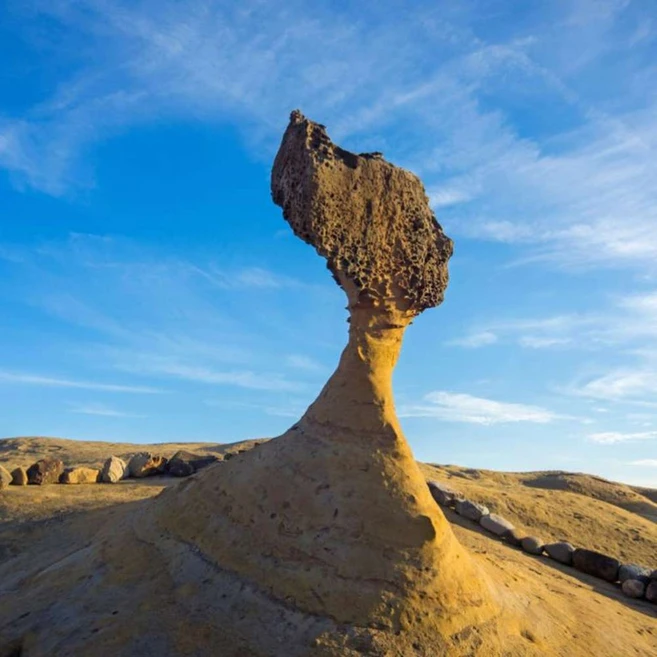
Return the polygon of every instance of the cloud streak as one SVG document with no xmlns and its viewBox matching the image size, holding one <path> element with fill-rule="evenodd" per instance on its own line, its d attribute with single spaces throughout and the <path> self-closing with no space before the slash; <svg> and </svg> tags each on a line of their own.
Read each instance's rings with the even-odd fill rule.
<svg viewBox="0 0 657 657">
<path fill-rule="evenodd" d="M 589 434 L 587 438 L 592 442 L 605 445 L 609 445 L 628 442 L 642 441 L 647 440 L 652 440 L 657 438 L 657 431 L 650 431 L 648 432 L 602 432 Z M 641 463 L 634 461 L 636 462 L 632 463 L 636 465 Z"/>
<path fill-rule="evenodd" d="M 26 385 L 45 387 L 66 388 L 74 388 L 119 393 L 150 394 L 161 394 L 167 392 L 161 389 L 147 386 L 139 386 L 103 383 L 92 381 L 75 380 L 28 373 L 5 371 L 0 371 L 0 383 Z"/>
<path fill-rule="evenodd" d="M 394 3 L 368 8 L 367 20 L 356 20 L 361 6 L 318 2 L 311 6 L 294 0 L 283 8 L 248 0 L 238 8 L 192 0 L 183 6 L 172 2 L 109 3 L 91 0 L 82 5 L 63 1 L 37 2 L 37 8 L 60 26 L 85 62 L 53 94 L 19 117 L 5 117 L 0 126 L 0 163 L 26 183 L 54 194 L 62 194 L 77 182 L 88 183 L 90 168 L 82 163 L 79 155 L 92 144 L 130 126 L 165 117 L 237 123 L 259 151 L 271 157 L 286 113 L 297 106 L 332 127 L 332 134 L 359 149 L 382 148 L 393 159 L 421 173 L 450 231 L 475 238 L 516 244 L 529 251 L 530 260 L 572 266 L 648 268 L 657 260 L 656 215 L 655 99 L 648 92 L 657 78 L 650 56 L 650 16 L 640 8 L 620 3 L 608 12 L 592 13 L 587 2 L 588 21 L 574 20 L 580 3 L 573 1 L 531 16 L 532 22 L 515 24 L 500 10 L 506 33 L 502 39 L 495 19 L 483 26 L 477 2 L 471 9 L 450 0 L 434 8 L 420 3 L 410 8 Z M 528 102 L 551 118 L 551 131 L 528 138 L 518 109 Z M 590 84 L 600 74 L 596 66 L 604 67 L 606 85 Z M 619 45 L 624 37 L 633 44 L 631 57 Z M 604 64 L 612 53 L 617 64 L 612 71 Z M 630 88 L 630 78 L 643 80 Z M 270 284 L 258 275 L 252 281 Z"/>
<path fill-rule="evenodd" d="M 544 408 L 536 406 L 498 401 L 474 396 L 468 394 L 443 391 L 435 391 L 424 396 L 422 403 L 407 405 L 399 408 L 399 417 L 428 417 L 450 422 L 461 422 L 489 426 L 501 424 L 526 422 L 531 423 L 545 424 L 564 418 Z"/>
<path fill-rule="evenodd" d="M 68 410 L 72 413 L 104 417 L 131 418 L 142 418 L 146 415 L 124 412 L 111 408 L 103 404 L 95 403 L 91 403 L 89 404 L 74 405 Z"/>
</svg>

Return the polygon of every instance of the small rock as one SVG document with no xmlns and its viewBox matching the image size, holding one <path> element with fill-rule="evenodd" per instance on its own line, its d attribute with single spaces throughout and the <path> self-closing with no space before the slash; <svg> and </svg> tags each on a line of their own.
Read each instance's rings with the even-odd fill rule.
<svg viewBox="0 0 657 657">
<path fill-rule="evenodd" d="M 527 535 L 523 532 L 515 528 L 505 533 L 504 540 L 511 545 L 518 547 L 521 547 L 522 540 Z"/>
<path fill-rule="evenodd" d="M 8 470 L 4 466 L 0 465 L 0 489 L 6 488 L 11 484 L 12 480 L 12 476 Z"/>
<path fill-rule="evenodd" d="M 618 573 L 618 579 L 621 584 L 627 580 L 636 580 L 642 578 L 651 576 L 651 569 L 646 567 L 635 564 L 622 564 Z"/>
<path fill-rule="evenodd" d="M 646 588 L 645 592 L 645 596 L 648 601 L 655 603 L 657 603 L 657 580 L 652 579 Z"/>
<path fill-rule="evenodd" d="M 644 582 L 637 579 L 627 579 L 622 582 L 621 588 L 623 593 L 626 597 L 637 598 L 643 598 L 645 594 L 646 590 L 646 585 Z"/>
<path fill-rule="evenodd" d="M 573 554 L 575 550 L 574 546 L 569 543 L 564 541 L 551 543 L 544 546 L 545 552 L 554 560 L 566 565 L 572 565 L 573 559 Z"/>
<path fill-rule="evenodd" d="M 616 582 L 618 578 L 618 574 L 621 564 L 617 559 L 608 556 L 591 550 L 581 549 L 576 549 L 573 555 L 573 563 L 575 567 L 582 572 L 610 582 Z"/>
<path fill-rule="evenodd" d="M 66 469 L 60 479 L 60 483 L 65 484 L 85 484 L 98 483 L 100 472 L 97 468 L 81 467 L 80 467 Z"/>
<path fill-rule="evenodd" d="M 459 496 L 457 492 L 448 486 L 436 481 L 429 481 L 428 486 L 433 498 L 440 506 L 453 507 L 456 499 Z"/>
<path fill-rule="evenodd" d="M 64 470 L 64 465 L 61 460 L 53 458 L 46 458 L 38 461 L 27 469 L 28 483 L 35 485 L 53 484 L 57 483 Z"/>
<path fill-rule="evenodd" d="M 482 516 L 490 513 L 488 508 L 481 504 L 464 499 L 457 499 L 455 502 L 455 509 L 458 514 L 475 522 L 479 522 Z"/>
<path fill-rule="evenodd" d="M 496 514 L 488 514 L 481 517 L 479 522 L 482 527 L 488 531 L 500 537 L 515 529 L 511 522 Z"/>
<path fill-rule="evenodd" d="M 204 456 L 185 451 L 180 449 L 168 462 L 166 468 L 167 473 L 173 476 L 180 477 L 188 476 L 195 473 L 200 469 L 218 461 L 217 456 Z"/>
<path fill-rule="evenodd" d="M 126 463 L 120 457 L 112 456 L 106 460 L 101 471 L 101 481 L 105 483 L 116 483 L 128 476 L 128 471 Z"/>
<path fill-rule="evenodd" d="M 130 476 L 136 478 L 143 478 L 163 473 L 166 467 L 167 459 L 161 456 L 157 456 L 150 453 L 140 453 L 133 456 L 130 460 L 128 467 Z"/>
<path fill-rule="evenodd" d="M 537 555 L 542 555 L 544 548 L 544 543 L 541 539 L 532 536 L 528 536 L 523 538 L 521 542 L 521 546 L 524 551 L 530 554 Z"/>
<path fill-rule="evenodd" d="M 650 573 L 649 578 L 649 579 L 653 580 L 657 580 L 657 570 L 654 570 Z"/>
<path fill-rule="evenodd" d="M 28 478 L 26 469 L 20 466 L 11 471 L 12 479 L 12 485 L 24 486 L 28 484 Z"/>
</svg>

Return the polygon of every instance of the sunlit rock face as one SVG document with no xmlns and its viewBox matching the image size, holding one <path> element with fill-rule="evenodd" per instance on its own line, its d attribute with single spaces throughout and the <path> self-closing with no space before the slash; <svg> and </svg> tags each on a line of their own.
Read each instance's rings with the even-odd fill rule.
<svg viewBox="0 0 657 657">
<path fill-rule="evenodd" d="M 362 308 L 399 312 L 411 317 L 442 302 L 448 279 L 447 262 L 452 253 L 452 241 L 444 234 L 431 209 L 422 183 L 414 174 L 386 162 L 380 153 L 355 155 L 332 143 L 322 125 L 314 123 L 295 110 L 292 114 L 272 170 L 272 194 L 274 202 L 282 207 L 284 216 L 297 236 L 315 247 L 347 294 L 351 309 Z"/>
<path fill-rule="evenodd" d="M 446 628 L 451 631 L 492 614 L 486 587 L 432 499 L 401 430 L 395 413 L 391 379 L 407 324 L 424 309 L 441 303 L 448 279 L 447 263 L 453 248 L 432 213 L 423 186 L 416 176 L 385 161 L 379 154 L 354 155 L 333 144 L 321 126 L 293 112 L 272 170 L 272 195 L 297 235 L 315 247 L 348 297 L 349 340 L 334 374 L 305 414 L 286 434 L 225 466 L 216 476 L 207 476 L 177 497 L 175 504 L 197 509 L 183 524 L 165 520 L 166 529 L 193 538 L 212 559 L 308 613 L 359 626 L 433 633 L 433 646 Z"/>
<path fill-rule="evenodd" d="M 0 604 L 0 611 L 13 622 L 0 630 L 0 654 L 45 657 L 49 655 L 192 655 L 320 657 L 472 655 L 483 656 L 544 654 L 525 645 L 512 616 L 500 615 L 498 594 L 457 541 L 419 471 L 396 417 L 391 382 L 406 326 L 422 311 L 442 302 L 452 244 L 436 221 L 419 178 L 374 154 L 354 155 L 332 144 L 324 128 L 293 112 L 272 171 L 272 194 L 296 234 L 315 247 L 348 297 L 349 338 L 335 372 L 300 420 L 281 436 L 195 474 L 151 500 L 115 511 L 92 538 L 83 526 L 54 567 L 46 556 L 29 564 L 29 589 L 20 573 L 4 583 L 8 589 L 26 592 Z"/>
</svg>

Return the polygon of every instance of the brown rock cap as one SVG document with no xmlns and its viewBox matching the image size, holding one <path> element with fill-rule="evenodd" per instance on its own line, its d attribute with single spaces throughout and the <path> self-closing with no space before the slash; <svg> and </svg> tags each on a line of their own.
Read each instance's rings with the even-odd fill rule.
<svg viewBox="0 0 657 657">
<path fill-rule="evenodd" d="M 431 209 L 423 185 L 417 176 L 384 160 L 380 153 L 353 154 L 332 143 L 324 126 L 309 120 L 298 111 L 293 111 L 274 163 L 271 180 L 272 195 L 275 203 L 282 207 L 284 216 L 297 236 L 315 247 L 318 253 L 327 259 L 327 266 L 347 293 L 351 307 L 391 308 L 407 312 L 411 317 L 442 302 L 448 279 L 447 262 L 452 254 L 453 244 L 444 234 Z"/>
</svg>

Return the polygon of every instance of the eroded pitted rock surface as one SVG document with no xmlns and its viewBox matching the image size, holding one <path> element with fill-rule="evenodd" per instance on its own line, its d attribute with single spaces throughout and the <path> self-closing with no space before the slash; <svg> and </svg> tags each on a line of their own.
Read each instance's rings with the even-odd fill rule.
<svg viewBox="0 0 657 657">
<path fill-rule="evenodd" d="M 319 254 L 326 258 L 328 267 L 348 294 L 351 307 L 387 307 L 414 315 L 441 303 L 448 280 L 447 263 L 452 253 L 452 242 L 443 232 L 430 208 L 423 185 L 415 175 L 384 160 L 380 154 L 355 155 L 332 143 L 323 126 L 307 119 L 296 110 L 292 115 L 272 171 L 272 194 L 274 202 L 282 207 L 284 216 L 297 236 L 314 246 Z"/>
</svg>

